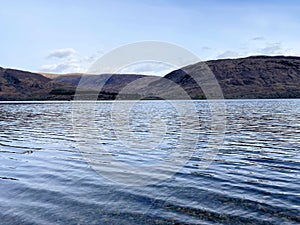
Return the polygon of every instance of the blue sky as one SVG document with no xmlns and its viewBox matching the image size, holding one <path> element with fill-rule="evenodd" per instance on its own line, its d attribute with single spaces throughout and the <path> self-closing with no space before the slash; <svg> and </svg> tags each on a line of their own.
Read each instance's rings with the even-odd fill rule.
<svg viewBox="0 0 300 225">
<path fill-rule="evenodd" d="M 253 0 L 249 1 L 225 0 L 189 0 L 185 1 L 173 0 L 109 0 L 105 1 L 97 0 L 76 1 L 66 0 L 41 1 L 31 0 L 12 0 L 1 2 L 0 15 L 1 38 L 0 45 L 2 52 L 0 56 L 0 66 L 33 71 L 40 71 L 57 73 L 74 72 L 83 72 L 98 58 L 105 53 L 116 47 L 138 41 L 153 40 L 168 42 L 180 45 L 194 53 L 203 60 L 242 57 L 253 55 L 300 55 L 300 2 L 295 0 L 275 1 Z"/>
</svg>

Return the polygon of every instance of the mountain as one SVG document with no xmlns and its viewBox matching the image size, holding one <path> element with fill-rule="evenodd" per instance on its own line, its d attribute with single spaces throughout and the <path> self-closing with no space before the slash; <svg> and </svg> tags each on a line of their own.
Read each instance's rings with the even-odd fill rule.
<svg viewBox="0 0 300 225">
<path fill-rule="evenodd" d="M 59 76 L 53 79 L 53 81 L 58 82 L 56 83 L 67 84 L 77 86 L 79 85 L 85 88 L 95 90 L 100 90 L 98 89 L 100 86 L 104 86 L 103 87 L 102 91 L 107 92 L 113 93 L 117 93 L 121 91 L 124 87 L 135 80 L 147 77 L 155 77 L 153 76 L 146 75 L 132 74 L 102 74 L 100 75 L 65 75 Z"/>
<path fill-rule="evenodd" d="M 5 69 L 0 67 L 0 100 L 37 100 L 66 99 L 70 99 L 69 93 L 74 93 L 74 87 L 68 85 L 64 85 L 54 82 L 50 79 L 43 76 L 39 74 L 25 71 L 10 69 Z"/>
<path fill-rule="evenodd" d="M 70 75 L 64 75 L 58 76 L 53 79 L 54 82 L 65 85 L 65 84 L 75 86 L 77 87 L 77 99 L 111 99 L 115 99 L 117 95 L 120 95 L 124 88 L 133 83 L 138 84 L 134 81 L 139 81 L 140 84 L 143 79 L 152 80 L 160 78 L 156 76 L 133 74 L 107 74 L 95 75 L 73 74 Z M 141 85 L 135 85 L 133 89 L 132 87 L 129 92 L 127 91 L 124 93 L 123 98 L 128 99 L 135 99 L 141 97 L 141 90 L 145 85 L 144 81 Z"/>
<path fill-rule="evenodd" d="M 201 88 L 189 74 L 199 77 L 205 84 L 205 71 L 210 70 L 216 78 L 223 92 L 225 98 L 300 98 L 300 57 L 287 56 L 252 56 L 247 58 L 213 60 L 197 63 L 172 72 L 162 77 L 132 74 L 116 74 L 112 75 L 108 74 L 97 75 L 75 74 L 60 75 L 58 74 L 40 74 L 17 70 L 0 68 L 0 100 L 40 100 L 63 99 L 72 99 L 75 92 L 76 88 L 82 99 L 114 99 L 117 97 L 123 99 L 134 99 L 138 98 L 151 99 L 163 98 L 172 99 L 177 99 L 186 98 L 186 94 L 195 99 L 199 99 L 206 98 Z M 210 92 L 215 91 L 212 86 Z"/>
<path fill-rule="evenodd" d="M 240 59 L 230 60 L 208 61 L 207 63 L 219 82 L 224 94 L 226 98 L 300 98 L 300 57 L 291 57 L 277 56 L 273 57 L 265 56 L 254 56 Z"/>
<path fill-rule="evenodd" d="M 225 98 L 300 98 L 300 57 L 270 56 L 252 56 L 246 58 L 214 60 L 205 62 L 215 76 L 221 87 Z M 165 78 L 169 79 L 181 86 L 187 91 L 192 98 L 197 98 L 203 96 L 203 93 L 198 86 L 189 75 L 183 71 L 192 71 L 193 74 L 197 74 L 197 67 L 199 67 L 199 75 L 201 67 L 198 66 L 204 63 L 197 63 L 199 64 L 190 65 L 183 69 L 174 71 L 166 75 Z"/>
</svg>

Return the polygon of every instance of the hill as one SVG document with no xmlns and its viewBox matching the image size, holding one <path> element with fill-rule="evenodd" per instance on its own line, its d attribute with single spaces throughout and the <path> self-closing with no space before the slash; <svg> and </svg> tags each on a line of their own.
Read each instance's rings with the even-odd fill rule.
<svg viewBox="0 0 300 225">
<path fill-rule="evenodd" d="M 0 100 L 55 100 L 70 99 L 70 93 L 74 93 L 74 87 L 69 85 L 63 85 L 55 82 L 50 79 L 38 74 L 25 71 L 10 69 L 5 69 L 0 67 Z M 65 94 L 61 91 L 64 90 Z"/>
<path fill-rule="evenodd" d="M 116 74 L 112 75 L 108 74 L 97 75 L 75 74 L 60 75 L 58 74 L 40 74 L 17 70 L 0 68 L 0 100 L 40 100 L 63 99 L 72 99 L 77 86 L 80 82 L 80 93 L 88 99 L 92 96 L 93 100 L 97 94 L 98 99 L 115 99 L 118 94 L 122 91 L 121 99 L 134 99 L 138 98 L 155 99 L 157 95 L 172 99 L 178 99 L 182 97 L 177 95 L 176 88 L 174 88 L 174 83 L 181 87 L 192 99 L 203 99 L 205 96 L 201 89 L 188 73 L 201 76 L 203 65 L 207 65 L 215 76 L 223 92 L 225 98 L 300 98 L 300 57 L 287 56 L 252 56 L 247 58 L 213 60 L 197 63 L 178 70 L 173 71 L 162 78 L 161 77 L 132 74 Z M 101 86 L 101 92 L 99 92 Z"/>
<path fill-rule="evenodd" d="M 229 59 L 208 61 L 207 64 L 215 75 L 223 91 L 225 98 L 300 98 L 300 57 L 291 57 L 277 56 L 273 57 L 267 56 L 253 56 L 251 57 L 236 59 Z"/>
<path fill-rule="evenodd" d="M 268 56 L 252 56 L 247 58 L 231 59 L 213 60 L 205 62 L 215 76 L 223 92 L 225 98 L 296 98 L 300 98 L 300 57 L 294 57 L 276 56 L 272 57 Z M 193 98 L 203 98 L 203 92 L 195 82 L 185 71 L 193 71 L 193 74 L 197 74 L 197 68 L 200 75 L 201 73 L 201 68 L 199 65 L 204 63 L 196 63 L 198 64 L 191 65 L 179 70 L 173 71 L 165 76 L 165 78 L 170 79 L 185 89 L 188 94 Z"/>
</svg>

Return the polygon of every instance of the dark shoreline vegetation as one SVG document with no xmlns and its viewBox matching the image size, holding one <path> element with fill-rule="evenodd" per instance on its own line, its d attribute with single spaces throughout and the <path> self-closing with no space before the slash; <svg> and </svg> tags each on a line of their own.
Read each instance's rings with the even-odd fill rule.
<svg viewBox="0 0 300 225">
<path fill-rule="evenodd" d="M 116 74 L 112 75 L 108 74 L 96 75 L 74 74 L 60 75 L 31 73 L 26 71 L 0 68 L 0 101 L 10 101 L 15 100 L 19 101 L 38 100 L 73 100 L 76 93 L 76 99 L 87 100 L 115 100 L 116 98 L 122 100 L 134 100 L 139 99 L 148 100 L 169 99 L 173 100 L 180 99 L 187 99 L 177 95 L 173 87 L 162 81 L 166 80 L 171 81 L 180 87 L 188 94 L 188 98 L 193 99 L 206 99 L 205 95 L 197 83 L 186 73 L 181 69 L 173 71 L 161 78 L 155 76 L 131 74 Z M 262 99 L 285 98 L 300 98 L 300 57 L 286 56 L 252 56 L 247 58 L 214 60 L 204 62 L 214 74 L 222 90 L 225 99 Z M 197 74 L 199 65 L 196 64 L 185 67 Z M 144 78 L 153 79 L 153 82 L 145 84 L 137 82 L 140 78 Z M 123 93 L 124 88 L 134 82 L 134 86 Z M 81 89 L 76 91 L 78 84 L 80 84 Z M 99 93 L 99 87 L 101 87 L 101 91 Z"/>
</svg>

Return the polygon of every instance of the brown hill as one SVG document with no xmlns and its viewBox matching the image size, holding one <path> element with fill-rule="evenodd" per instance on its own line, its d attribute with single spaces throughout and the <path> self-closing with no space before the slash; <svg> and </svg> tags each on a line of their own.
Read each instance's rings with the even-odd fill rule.
<svg viewBox="0 0 300 225">
<path fill-rule="evenodd" d="M 80 90 L 83 96 L 90 96 L 94 99 L 96 94 L 101 99 L 113 99 L 122 91 L 122 99 L 142 98 L 140 97 L 155 99 L 157 95 L 172 99 L 182 98 L 174 87 L 174 83 L 181 87 L 192 99 L 201 99 L 205 97 L 201 89 L 189 74 L 192 74 L 200 77 L 203 76 L 203 65 L 207 65 L 215 76 L 223 92 L 225 98 L 300 98 L 300 57 L 271 56 L 254 56 L 246 58 L 214 60 L 194 64 L 178 70 L 173 71 L 162 78 L 151 76 L 131 74 L 97 75 L 74 74 L 50 76 L 46 77 L 36 73 L 32 73 L 18 70 L 0 68 L 0 100 L 37 100 L 60 99 L 72 99 L 76 88 L 80 82 Z"/>
<path fill-rule="evenodd" d="M 300 98 L 300 57 L 293 57 L 277 56 L 273 57 L 267 56 L 254 56 L 246 58 L 215 60 L 205 62 L 214 74 L 221 87 L 225 98 Z M 188 66 L 182 70 L 176 70 L 166 75 L 165 78 L 169 79 L 181 86 L 187 91 L 192 98 L 204 98 L 203 93 L 199 87 L 188 74 L 183 71 L 193 71 L 193 74 L 197 72 L 198 68 L 200 75 L 200 63 Z"/>
<path fill-rule="evenodd" d="M 211 61 L 207 62 L 208 66 L 209 66 L 219 82 L 226 98 L 281 98 L 300 97 L 300 57 L 290 57 L 278 56 L 274 57 L 262 56 L 256 56 L 247 58 L 232 60 L 225 60 Z"/>
<path fill-rule="evenodd" d="M 63 90 L 66 92 L 68 90 L 73 90 L 75 88 L 68 85 L 64 85 L 53 82 L 52 80 L 43 76 L 39 74 L 18 70 L 9 69 L 5 69 L 0 67 L 0 100 L 36 100 L 59 99 L 68 99 L 71 97 L 63 94 L 56 94 L 54 93 Z"/>
</svg>

